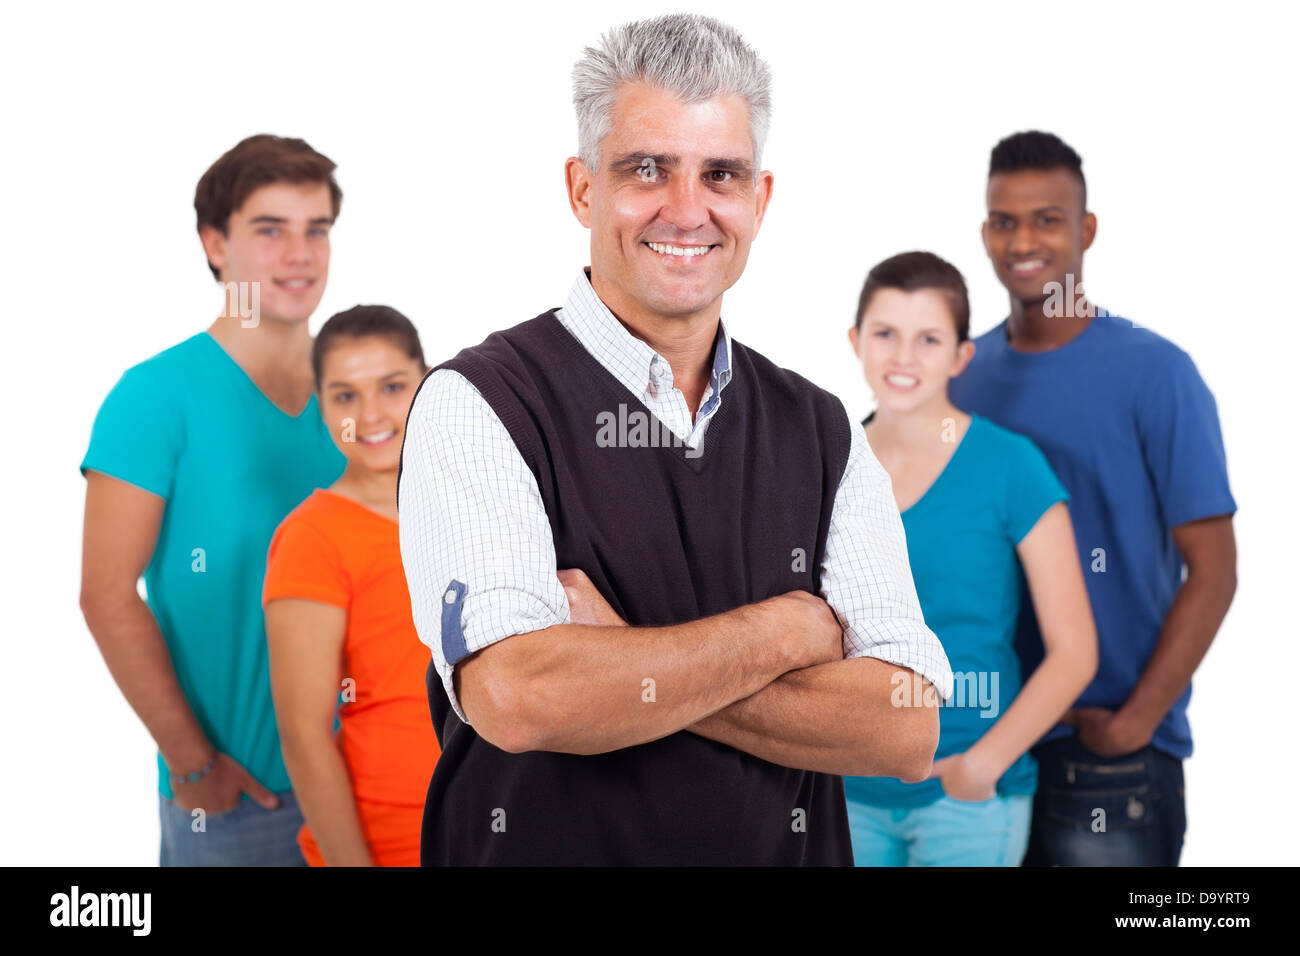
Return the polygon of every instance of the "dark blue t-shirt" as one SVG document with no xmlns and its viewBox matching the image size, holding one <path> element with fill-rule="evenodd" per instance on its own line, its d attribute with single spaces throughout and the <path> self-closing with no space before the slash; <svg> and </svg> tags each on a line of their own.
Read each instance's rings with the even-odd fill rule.
<svg viewBox="0 0 1300 956">
<path fill-rule="evenodd" d="M 1027 353 L 1009 347 L 1005 321 L 975 340 L 977 353 L 964 373 L 950 383 L 950 397 L 955 405 L 1028 437 L 1041 449 L 1067 491 L 1080 557 L 1098 631 L 1100 659 L 1098 674 L 1075 705 L 1119 708 L 1129 696 L 1154 649 L 1162 624 L 1182 580 L 1183 566 L 1170 530 L 1186 522 L 1235 512 L 1215 401 L 1188 355 L 1168 340 L 1123 318 L 1102 313 L 1068 344 L 1047 352 Z M 1190 684 L 1154 732 L 1152 745 L 1182 759 L 1192 754 L 1192 739 L 1186 711 L 1191 692 Z M 1023 600 L 1016 644 L 1027 676 L 1043 658 L 1042 641 L 1030 600 Z M 1059 724 L 1043 738 L 1048 741 L 1073 732 Z"/>
</svg>

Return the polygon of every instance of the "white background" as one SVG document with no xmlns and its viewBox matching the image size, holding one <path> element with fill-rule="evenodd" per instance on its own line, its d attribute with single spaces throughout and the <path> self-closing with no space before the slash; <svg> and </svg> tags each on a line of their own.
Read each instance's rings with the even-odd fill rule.
<svg viewBox="0 0 1300 956">
<path fill-rule="evenodd" d="M 613 24 L 682 8 L 647 2 L 443 5 L 263 3 L 42 5 L 4 14 L 0 259 L 7 302 L 2 375 L 11 422 L 2 480 L 6 517 L 1 551 L 6 669 L 0 797 L 0 863 L 154 865 L 158 832 L 154 746 L 111 680 L 77 609 L 84 481 L 78 470 L 96 409 L 123 369 L 207 327 L 221 304 L 196 237 L 192 199 L 198 176 L 225 150 L 254 131 L 300 136 L 336 161 L 344 197 L 327 294 L 311 325 L 359 302 L 392 304 L 415 320 L 431 362 L 560 303 L 587 256 L 588 235 L 568 212 L 561 165 L 577 147 L 568 74 L 582 48 Z M 743 278 L 724 300 L 723 316 L 735 337 L 840 394 L 851 412 L 864 413 L 871 399 L 844 338 L 867 268 L 893 252 L 929 248 L 956 263 L 971 285 L 974 333 L 1001 321 L 1007 304 L 978 243 L 989 149 L 1004 134 L 1031 127 L 1055 131 L 1082 154 L 1099 235 L 1084 267 L 1093 300 L 1171 338 L 1191 354 L 1218 401 L 1238 511 L 1239 592 L 1221 633 L 1197 675 L 1190 712 L 1197 752 L 1187 763 L 1186 865 L 1294 863 L 1295 735 L 1288 697 L 1296 670 L 1295 494 L 1296 218 L 1294 23 L 1281 4 L 770 4 L 747 2 L 691 5 L 736 25 L 774 69 L 775 110 L 764 165 L 775 172 L 774 199 Z"/>
</svg>

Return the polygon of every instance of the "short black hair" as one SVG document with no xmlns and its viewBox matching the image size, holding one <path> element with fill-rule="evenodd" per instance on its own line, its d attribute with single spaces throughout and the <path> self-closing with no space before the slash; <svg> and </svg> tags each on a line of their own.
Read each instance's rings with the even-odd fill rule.
<svg viewBox="0 0 1300 956">
<path fill-rule="evenodd" d="M 320 390 L 324 357 L 341 338 L 357 339 L 374 336 L 387 338 L 410 358 L 416 360 L 422 369 L 427 369 L 417 330 L 409 319 L 396 309 L 382 305 L 359 305 L 330 317 L 314 339 L 312 351 L 312 364 L 316 388 Z"/>
<path fill-rule="evenodd" d="M 959 344 L 969 339 L 970 306 L 966 284 L 959 270 L 949 262 L 930 252 L 914 251 L 895 255 L 877 264 L 870 270 L 861 292 L 854 327 L 860 329 L 863 318 L 872 297 L 879 289 L 890 288 L 909 293 L 924 289 L 932 289 L 940 292 L 948 302 Z"/>
<path fill-rule="evenodd" d="M 1087 209 L 1087 187 L 1082 168 L 1082 159 L 1075 150 L 1054 134 L 1035 130 L 1016 133 L 1006 137 L 997 143 L 991 152 L 989 170 L 990 179 L 995 173 L 1015 172 L 1027 169 L 1046 170 L 1065 168 L 1077 178 L 1083 188 L 1083 207 Z"/>
</svg>

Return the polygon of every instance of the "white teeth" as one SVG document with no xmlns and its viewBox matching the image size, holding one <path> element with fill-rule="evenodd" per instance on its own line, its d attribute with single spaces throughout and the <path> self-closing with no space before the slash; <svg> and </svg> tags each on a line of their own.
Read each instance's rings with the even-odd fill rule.
<svg viewBox="0 0 1300 956">
<path fill-rule="evenodd" d="M 298 280 L 280 280 L 280 284 L 286 287 L 293 288 L 305 288 L 310 284 L 310 280 L 304 279 Z"/>
<path fill-rule="evenodd" d="M 886 376 L 886 381 L 892 384 L 902 387 L 910 387 L 918 383 L 918 379 L 912 376 L 897 374 L 890 374 Z"/>
<path fill-rule="evenodd" d="M 652 249 L 658 253 L 666 255 L 684 256 L 687 257 L 706 254 L 711 247 L 709 245 L 682 247 L 652 242 L 647 243 Z"/>
<path fill-rule="evenodd" d="M 381 434 L 369 436 L 361 436 L 360 441 L 365 444 L 373 444 L 381 442 L 395 435 L 397 430 L 393 429 Z"/>
<path fill-rule="evenodd" d="M 1035 271 L 1043 266 L 1044 263 L 1040 260 L 1033 260 L 1035 261 L 1013 264 L 1011 268 L 1013 271 L 1024 272 L 1028 272 Z"/>
</svg>

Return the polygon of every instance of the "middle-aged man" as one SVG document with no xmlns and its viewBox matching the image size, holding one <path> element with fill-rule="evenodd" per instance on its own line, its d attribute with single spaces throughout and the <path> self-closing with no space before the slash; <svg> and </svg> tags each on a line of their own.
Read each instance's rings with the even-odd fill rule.
<svg viewBox="0 0 1300 956">
<path fill-rule="evenodd" d="M 198 230 L 210 270 L 227 292 L 221 315 L 206 329 L 125 371 L 99 410 L 82 468 L 87 480 L 81 600 L 82 611 L 111 673 L 158 745 L 162 865 L 305 865 L 296 838 L 303 821 L 283 761 L 274 715 L 261 596 L 268 547 L 278 523 L 316 488 L 333 483 L 346 465 L 315 407 L 308 319 L 321 300 L 328 275 L 331 227 L 342 203 L 333 163 L 301 140 L 260 134 L 243 140 L 217 160 L 201 179 L 194 195 Z M 136 591 L 143 572 L 148 604 Z"/>
<path fill-rule="evenodd" d="M 731 339 L 720 320 L 722 294 L 739 279 L 771 195 L 773 176 L 759 165 L 770 112 L 769 70 L 732 28 L 702 16 L 673 15 L 618 27 L 586 51 L 574 70 L 580 153 L 565 164 L 570 207 L 591 234 L 591 267 L 580 272 L 564 305 L 492 336 L 429 373 L 410 411 L 399 484 L 400 539 L 418 634 L 431 647 L 430 702 L 443 753 L 429 787 L 422 833 L 422 864 L 853 864 L 841 774 L 926 778 L 938 739 L 936 696 L 949 697 L 952 679 L 944 651 L 921 617 L 890 481 L 838 399 Z"/>
<path fill-rule="evenodd" d="M 1009 136 L 991 151 L 983 240 L 995 273 L 1010 295 L 1009 317 L 976 340 L 975 359 L 950 385 L 953 403 L 1033 439 L 1071 495 L 1071 511 L 1099 639 L 1099 669 L 1073 708 L 1033 751 L 1041 771 L 1025 865 L 1177 865 L 1185 830 L 1183 761 L 1192 751 L 1187 711 L 1192 676 L 1212 641 L 1236 592 L 1234 512 L 1215 401 L 1189 356 L 1170 341 L 1092 305 L 1082 292 L 1082 261 L 1096 234 L 1097 218 L 1088 210 L 1081 158 L 1054 134 L 1032 131 Z M 1026 671 L 1041 661 L 1044 649 L 1031 606 L 1026 603 L 1017 638 Z"/>
</svg>

